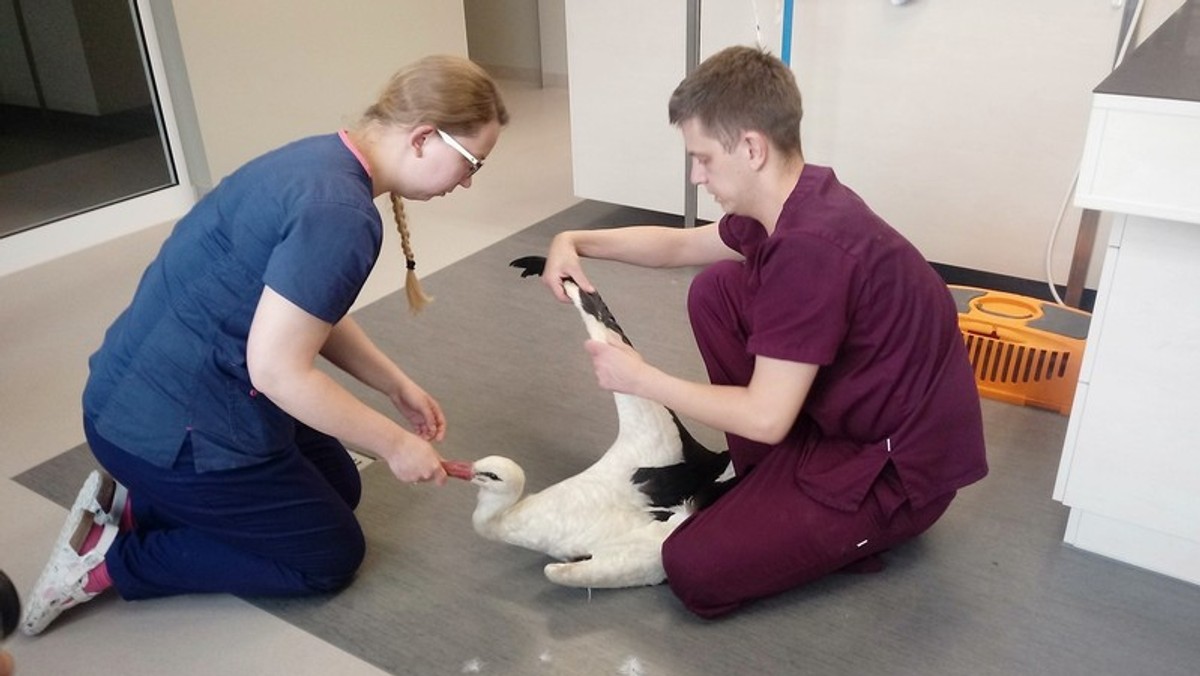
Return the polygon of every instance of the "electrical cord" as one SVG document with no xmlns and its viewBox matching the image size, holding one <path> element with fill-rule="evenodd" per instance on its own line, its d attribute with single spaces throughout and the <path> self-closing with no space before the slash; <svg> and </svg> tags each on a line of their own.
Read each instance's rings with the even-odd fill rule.
<svg viewBox="0 0 1200 676">
<path fill-rule="evenodd" d="M 1076 189 L 1082 166 L 1082 158 L 1077 163 L 1068 189 L 1065 195 L 1056 219 L 1050 232 L 1045 258 L 1045 270 L 1050 294 L 1056 303 L 1061 306 L 1067 305 L 1058 294 L 1053 275 L 1052 262 L 1054 246 L 1065 215 Z M 1130 45 L 1133 35 L 1137 32 L 1145 0 L 1136 0 L 1134 12 L 1123 37 L 1112 70 L 1116 70 L 1123 61 Z"/>
</svg>

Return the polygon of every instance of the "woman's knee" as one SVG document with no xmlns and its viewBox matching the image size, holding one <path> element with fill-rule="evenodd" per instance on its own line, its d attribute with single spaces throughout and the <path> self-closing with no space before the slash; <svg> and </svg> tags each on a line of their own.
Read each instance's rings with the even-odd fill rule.
<svg viewBox="0 0 1200 676">
<path fill-rule="evenodd" d="M 360 502 L 362 491 L 361 477 L 359 469 L 343 444 L 336 438 L 301 425 L 297 427 L 296 444 L 301 454 L 310 462 L 351 509 L 355 509 Z"/>
<path fill-rule="evenodd" d="M 337 591 L 349 585 L 365 558 L 366 547 L 365 538 L 359 526 L 356 522 L 353 528 L 346 528 L 334 538 L 323 539 L 325 544 L 324 551 L 316 557 L 313 564 L 305 567 L 304 578 L 309 591 L 313 593 L 325 593 Z"/>
</svg>

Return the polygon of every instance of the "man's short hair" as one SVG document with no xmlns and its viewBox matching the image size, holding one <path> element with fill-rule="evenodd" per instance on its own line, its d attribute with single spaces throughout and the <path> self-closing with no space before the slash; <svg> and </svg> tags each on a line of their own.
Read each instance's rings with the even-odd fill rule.
<svg viewBox="0 0 1200 676">
<path fill-rule="evenodd" d="M 733 149 L 742 133 L 748 131 L 760 131 L 781 151 L 802 154 L 799 129 L 803 111 L 800 92 L 793 73 L 780 59 L 759 49 L 734 45 L 712 55 L 683 80 L 673 93 L 669 102 L 669 121 L 676 126 L 690 119 L 697 119 L 729 152 Z"/>
</svg>

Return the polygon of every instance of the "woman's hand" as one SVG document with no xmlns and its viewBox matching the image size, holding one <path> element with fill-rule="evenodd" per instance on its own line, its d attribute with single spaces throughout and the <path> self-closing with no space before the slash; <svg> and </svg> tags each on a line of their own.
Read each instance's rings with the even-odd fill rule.
<svg viewBox="0 0 1200 676">
<path fill-rule="evenodd" d="M 393 404 L 402 415 L 409 421 L 417 435 L 428 442 L 444 440 L 446 429 L 446 420 L 440 404 L 422 388 L 410 379 L 406 378 L 390 397 Z"/>
<path fill-rule="evenodd" d="M 428 441 L 414 434 L 405 434 L 401 445 L 386 455 L 385 460 L 394 476 L 399 480 L 406 483 L 420 483 L 431 482 L 440 486 L 445 484 L 448 477 L 443 466 L 443 459 Z"/>
</svg>

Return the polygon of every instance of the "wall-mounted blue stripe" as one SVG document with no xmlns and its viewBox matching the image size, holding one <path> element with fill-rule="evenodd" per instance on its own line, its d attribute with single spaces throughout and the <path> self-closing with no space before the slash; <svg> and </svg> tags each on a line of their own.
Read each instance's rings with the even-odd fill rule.
<svg viewBox="0 0 1200 676">
<path fill-rule="evenodd" d="M 792 37 L 793 14 L 794 4 L 793 0 L 784 0 L 783 17 L 781 55 L 781 59 L 785 65 L 790 65 Z"/>
</svg>

